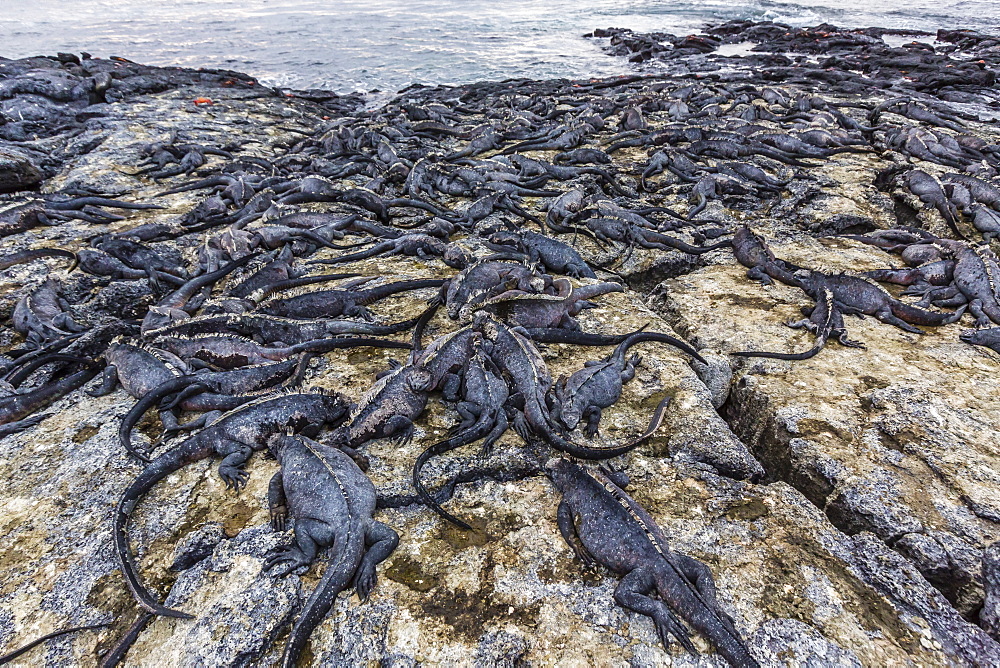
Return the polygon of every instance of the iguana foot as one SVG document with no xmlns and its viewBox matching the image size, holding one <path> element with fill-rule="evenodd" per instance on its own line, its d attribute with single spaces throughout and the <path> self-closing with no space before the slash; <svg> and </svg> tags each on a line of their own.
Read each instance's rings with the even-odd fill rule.
<svg viewBox="0 0 1000 668">
<path fill-rule="evenodd" d="M 266 559 L 262 570 L 273 570 L 275 577 L 286 575 L 298 569 L 306 569 L 312 564 L 296 546 L 278 546 L 269 551 L 269 555 Z"/>
<path fill-rule="evenodd" d="M 354 581 L 355 590 L 358 595 L 360 600 L 366 601 L 376 584 L 376 574 L 374 566 L 363 563 L 356 574 Z"/>
<path fill-rule="evenodd" d="M 282 532 L 286 530 L 288 515 L 289 517 L 287 506 L 282 505 L 272 508 L 270 512 L 270 523 L 275 532 Z"/>
<path fill-rule="evenodd" d="M 249 477 L 249 473 L 243 470 L 241 466 L 219 466 L 219 474 L 225 483 L 227 489 L 232 489 L 236 491 L 247 484 Z"/>
<path fill-rule="evenodd" d="M 699 653 L 691 641 L 690 636 L 686 628 L 670 613 L 654 616 L 654 622 L 658 636 L 665 649 L 669 649 L 670 644 L 672 643 L 671 636 L 675 637 L 691 654 L 698 655 Z"/>
</svg>

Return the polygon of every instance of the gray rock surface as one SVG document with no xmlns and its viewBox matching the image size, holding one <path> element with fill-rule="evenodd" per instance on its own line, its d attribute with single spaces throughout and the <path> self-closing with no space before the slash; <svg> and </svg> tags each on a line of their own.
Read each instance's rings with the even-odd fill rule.
<svg viewBox="0 0 1000 668">
<path fill-rule="evenodd" d="M 848 318 L 848 329 L 868 350 L 830 345 L 810 361 L 792 362 L 732 357 L 737 350 L 805 351 L 812 336 L 781 326 L 809 301 L 797 289 L 751 282 L 726 248 L 698 257 L 638 249 L 615 268 L 630 289 L 602 297 L 578 318 L 584 331 L 615 334 L 644 327 L 681 336 L 702 351 L 707 367 L 666 346 L 644 344 L 639 372 L 602 419 L 601 444 L 635 437 L 665 395 L 673 398 L 664 425 L 645 445 L 614 462 L 631 475 L 630 494 L 654 516 L 675 549 L 709 565 L 723 606 L 761 664 L 787 666 L 1000 665 L 1000 460 L 996 354 L 959 342 L 960 323 L 913 336 L 875 320 Z M 459 486 L 445 506 L 475 527 L 462 532 L 418 504 L 381 510 L 377 517 L 400 533 L 400 547 L 378 570 L 379 583 L 368 602 L 343 594 L 314 634 L 302 662 L 312 665 L 476 665 L 725 666 L 705 640 L 695 637 L 700 657 L 660 645 L 651 622 L 614 604 L 615 576 L 584 569 L 558 533 L 553 486 L 538 475 L 512 480 L 485 478 Z M 79 390 L 49 407 L 41 424 L 0 440 L 0 644 L 10 649 L 58 628 L 110 619 L 113 627 L 50 641 L 13 665 L 93 665 L 135 619 L 138 611 L 113 558 L 110 531 L 113 510 L 123 488 L 141 471 L 117 443 L 118 424 L 132 402 L 121 390 L 97 399 Z M 268 525 L 267 484 L 278 466 L 258 455 L 249 464 L 250 483 L 237 494 L 227 489 L 207 461 L 192 465 L 164 479 L 138 507 L 129 531 L 144 580 L 171 605 L 195 615 L 196 620 L 154 619 L 126 656 L 129 666 L 269 666 L 278 660 L 290 624 L 322 573 L 322 560 L 307 572 L 276 578 L 261 570 L 266 550 L 288 539 Z M 141 90 L 129 103 L 101 105 L 109 114 L 69 141 L 95 143 L 92 149 L 60 166 L 45 191 L 82 185 L 144 201 L 165 187 L 135 174 L 143 146 L 179 130 L 192 140 L 221 145 L 238 133 L 246 155 L 274 158 L 314 130 L 339 128 L 337 114 L 310 101 L 222 87 L 212 89 L 213 105 L 193 105 L 195 89 Z M 705 211 L 726 226 L 747 222 L 771 241 L 776 254 L 798 264 L 854 270 L 885 268 L 897 260 L 883 251 L 843 239 L 817 239 L 816 230 L 843 230 L 863 219 L 880 228 L 896 225 L 893 201 L 871 185 L 886 156 L 844 153 L 831 159 L 815 182 L 752 214 L 711 201 Z M 409 474 L 417 455 L 456 423 L 455 411 L 434 399 L 408 444 L 380 440 L 366 446 L 372 480 L 384 498 L 412 493 Z M 364 350 L 321 355 L 309 368 L 306 383 L 358 399 L 400 351 Z M 544 454 L 509 431 L 485 459 L 472 446 L 432 460 L 423 473 L 432 490 L 469 467 L 526 468 Z M 66 290 L 93 297 L 78 314 L 90 324 L 112 322 L 122 301 L 141 307 L 151 295 L 144 280 L 104 284 L 92 277 L 61 274 Z M 352 262 L 345 271 L 399 278 L 446 277 L 455 273 L 440 263 L 397 257 Z M 97 228 L 76 223 L 32 230 L 4 240 L 11 252 L 44 245 L 81 249 Z M 40 263 L 0 271 L 0 315 L 9 316 L 20 289 L 59 271 Z M 202 200 L 195 192 L 159 198 L 164 206 L 100 228 L 104 231 L 175 220 Z M 610 351 L 552 343 L 540 347 L 555 379 Z M 421 313 L 434 289 L 394 296 L 372 307 L 377 318 L 393 322 Z M 457 325 L 439 317 L 428 327 L 428 338 L 452 331 Z M 146 445 L 159 427 L 151 419 L 139 425 L 136 440 Z M 615 158 L 631 167 L 647 159 L 642 151 L 627 150 Z M 579 239 L 588 260 L 605 256 L 590 239 Z M 7 329 L 0 336 L 5 350 L 20 341 Z M 925 210 L 917 212 L 933 230 L 943 225 Z M 663 196 L 661 204 L 684 208 L 684 198 Z M 668 111 L 658 111 L 653 121 L 670 123 Z M 196 243 L 181 248 L 194 258 Z"/>
</svg>

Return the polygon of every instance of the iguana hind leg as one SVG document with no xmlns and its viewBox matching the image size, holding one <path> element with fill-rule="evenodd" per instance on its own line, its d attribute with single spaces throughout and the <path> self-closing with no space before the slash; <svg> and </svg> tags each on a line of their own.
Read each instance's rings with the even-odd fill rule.
<svg viewBox="0 0 1000 668">
<path fill-rule="evenodd" d="M 275 569 L 275 575 L 280 576 L 310 566 L 316 558 L 319 549 L 332 544 L 334 539 L 333 532 L 328 524 L 317 520 L 307 519 L 296 520 L 294 531 L 295 536 L 294 544 L 279 546 L 270 551 L 263 568 L 267 570 Z"/>
<path fill-rule="evenodd" d="M 489 434 L 485 438 L 481 447 L 479 455 L 482 459 L 488 457 L 494 444 L 498 441 L 509 428 L 509 424 L 505 412 L 501 411 L 497 414 L 496 424 Z"/>
<path fill-rule="evenodd" d="M 594 567 L 597 563 L 590 553 L 584 547 L 577 534 L 571 507 L 563 501 L 559 505 L 557 511 L 557 525 L 563 538 L 574 553 L 587 567 Z"/>
<path fill-rule="evenodd" d="M 623 577 L 614 593 L 615 601 L 621 606 L 652 618 L 657 630 L 658 635 L 665 648 L 669 648 L 671 634 L 675 637 L 686 650 L 695 656 L 699 653 L 690 638 L 688 631 L 670 609 L 661 601 L 651 598 L 648 594 L 656 588 L 652 566 L 640 566 Z"/>
<path fill-rule="evenodd" d="M 399 541 L 399 536 L 391 527 L 380 522 L 373 522 L 365 538 L 367 549 L 355 574 L 353 584 L 359 597 L 362 601 L 367 600 L 376 583 L 376 566 L 390 556 L 397 546 Z"/>
<path fill-rule="evenodd" d="M 893 325 L 903 330 L 911 333 L 923 335 L 925 332 L 895 316 L 887 308 L 879 311 L 874 315 L 879 321 Z"/>
<path fill-rule="evenodd" d="M 733 635 L 738 636 L 733 619 L 720 608 L 717 599 L 717 592 L 712 573 L 708 566 L 703 563 L 685 555 L 675 552 L 676 562 L 682 572 L 691 582 L 708 605 L 720 618 L 726 624 Z"/>
</svg>

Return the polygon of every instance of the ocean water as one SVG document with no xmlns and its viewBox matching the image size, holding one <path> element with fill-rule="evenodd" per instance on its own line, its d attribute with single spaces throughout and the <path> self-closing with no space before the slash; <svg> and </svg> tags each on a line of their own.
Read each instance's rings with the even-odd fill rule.
<svg viewBox="0 0 1000 668">
<path fill-rule="evenodd" d="M 11 57 L 85 51 L 99 57 L 114 55 L 149 64 L 221 67 L 247 72 L 272 85 L 325 88 L 341 92 L 379 90 L 390 93 L 410 84 L 462 83 L 486 79 L 608 76 L 629 72 L 629 64 L 601 53 L 599 41 L 584 39 L 582 35 L 598 27 L 623 27 L 641 31 L 695 32 L 706 23 L 739 19 L 774 20 L 800 26 L 827 22 L 846 27 L 876 26 L 929 30 L 960 27 L 1000 32 L 1000 0 L 882 0 L 876 3 L 853 0 L 644 0 L 373 0 L 345 2 L 334 0 L 5 0 L 0 3 L 0 56 Z"/>
</svg>

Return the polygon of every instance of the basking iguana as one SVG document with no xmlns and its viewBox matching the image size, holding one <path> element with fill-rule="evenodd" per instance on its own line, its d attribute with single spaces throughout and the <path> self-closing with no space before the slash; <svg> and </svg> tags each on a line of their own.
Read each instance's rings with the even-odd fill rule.
<svg viewBox="0 0 1000 668">
<path fill-rule="evenodd" d="M 317 428 L 324 423 L 338 425 L 347 415 L 347 405 L 342 396 L 313 393 L 287 393 L 253 402 L 224 415 L 209 427 L 186 439 L 174 448 L 154 459 L 126 489 L 119 502 L 114 517 L 113 536 L 120 567 L 131 592 L 141 606 L 152 613 L 181 618 L 192 618 L 189 614 L 167 608 L 158 602 L 141 581 L 129 544 L 127 526 L 132 512 L 143 496 L 159 481 L 189 464 L 214 456 L 222 458 L 218 471 L 228 487 L 236 490 L 245 485 L 249 475 L 243 468 L 253 452 L 266 448 L 266 438 L 289 428 Z"/>
<path fill-rule="evenodd" d="M 376 489 L 352 459 L 339 450 L 304 437 L 281 434 L 271 438 L 268 446 L 282 467 L 270 482 L 268 497 L 272 525 L 275 530 L 284 530 L 288 516 L 294 519 L 295 544 L 276 548 L 265 563 L 265 569 L 273 569 L 278 576 L 300 569 L 308 569 L 323 549 L 330 548 L 329 563 L 320 581 L 309 598 L 292 630 L 282 658 L 283 668 L 293 668 L 312 632 L 324 618 L 341 591 L 353 586 L 362 600 L 367 599 L 376 582 L 375 567 L 395 550 L 399 537 L 392 528 L 373 519 L 376 506 Z"/>
<path fill-rule="evenodd" d="M 599 563 L 622 577 L 613 597 L 619 605 L 652 618 L 661 642 L 668 647 L 671 634 L 691 653 L 698 654 L 686 629 L 676 616 L 681 616 L 693 627 L 711 640 L 718 650 L 733 667 L 759 668 L 731 619 L 718 605 L 714 581 L 708 567 L 693 558 L 671 551 L 666 538 L 651 516 L 620 487 L 627 479 L 621 474 L 605 470 L 589 472 L 571 460 L 560 458 L 547 464 L 548 474 L 563 496 L 558 508 L 557 522 L 561 533 L 576 555 L 587 565 Z"/>
</svg>

